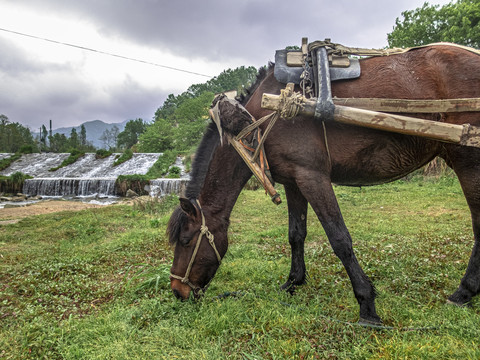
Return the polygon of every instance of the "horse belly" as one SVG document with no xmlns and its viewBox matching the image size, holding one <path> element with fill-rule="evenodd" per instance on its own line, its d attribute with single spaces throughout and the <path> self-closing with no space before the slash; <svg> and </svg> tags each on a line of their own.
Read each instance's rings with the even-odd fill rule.
<svg viewBox="0 0 480 360">
<path fill-rule="evenodd" d="M 431 161 L 439 152 L 440 146 L 439 142 L 426 140 L 421 138 L 351 126 L 338 126 L 332 125 L 328 131 L 327 139 L 331 161 L 331 176 L 332 182 L 342 185 L 350 185 L 355 186 L 380 184 L 401 178 Z"/>
</svg>

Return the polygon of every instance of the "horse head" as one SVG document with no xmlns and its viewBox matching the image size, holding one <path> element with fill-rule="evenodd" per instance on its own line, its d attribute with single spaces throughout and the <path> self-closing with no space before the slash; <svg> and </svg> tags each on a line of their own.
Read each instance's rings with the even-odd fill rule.
<svg viewBox="0 0 480 360">
<path fill-rule="evenodd" d="M 175 246 L 173 263 L 170 276 L 172 290 L 176 297 L 184 300 L 189 298 L 192 293 L 195 298 L 199 297 L 205 292 L 214 276 L 228 247 L 227 231 L 229 222 L 228 218 L 238 195 L 246 182 L 251 176 L 251 172 L 228 142 L 221 141 L 224 133 L 234 137 L 253 121 L 252 116 L 239 102 L 231 100 L 224 96 L 219 96 L 213 102 L 211 114 L 214 121 L 209 126 L 196 154 L 192 170 L 192 179 L 187 187 L 186 194 L 189 199 L 181 198 L 180 205 L 173 213 L 167 227 L 170 243 Z M 199 203 L 198 198 L 207 199 L 204 209 Z"/>
<path fill-rule="evenodd" d="M 174 258 L 170 278 L 172 291 L 177 298 L 184 300 L 188 299 L 192 293 L 195 298 L 199 298 L 206 290 L 210 282 L 213 278 L 227 250 L 227 229 L 218 222 L 208 212 L 203 210 L 198 200 L 189 200 L 181 197 L 180 205 L 171 216 L 167 229 L 170 242 L 175 245 Z"/>
</svg>

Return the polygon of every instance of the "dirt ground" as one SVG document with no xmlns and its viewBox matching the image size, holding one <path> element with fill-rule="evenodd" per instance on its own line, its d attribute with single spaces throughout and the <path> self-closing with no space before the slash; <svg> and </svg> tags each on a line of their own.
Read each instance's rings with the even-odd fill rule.
<svg viewBox="0 0 480 360">
<path fill-rule="evenodd" d="M 50 213 L 64 211 L 74 211 L 83 210 L 83 209 L 100 207 L 106 205 L 89 204 L 75 201 L 55 200 L 47 200 L 21 207 L 3 208 L 0 209 L 0 226 L 6 224 L 15 223 L 24 218 L 30 216 Z"/>
</svg>

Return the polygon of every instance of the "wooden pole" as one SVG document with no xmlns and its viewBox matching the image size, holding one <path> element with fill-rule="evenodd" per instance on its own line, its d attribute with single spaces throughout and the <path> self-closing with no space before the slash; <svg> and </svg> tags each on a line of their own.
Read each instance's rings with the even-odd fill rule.
<svg viewBox="0 0 480 360">
<path fill-rule="evenodd" d="M 334 112 L 334 120 L 337 122 L 404 134 L 423 137 L 435 140 L 458 144 L 468 146 L 480 147 L 480 128 L 466 124 L 460 125 L 438 122 L 400 115 L 386 113 L 349 107 L 336 104 Z M 262 103 L 263 108 L 274 110 L 282 109 L 285 103 L 285 98 L 280 95 L 263 94 Z M 311 116 L 315 114 L 316 99 L 307 99 L 303 98 L 299 107 L 299 114 Z"/>
<path fill-rule="evenodd" d="M 262 176 L 264 175 L 260 168 L 258 164 L 252 160 L 252 156 L 248 152 L 236 139 L 227 134 L 229 142 L 235 149 L 255 176 L 262 184 L 267 192 L 271 197 L 272 201 L 277 205 L 281 203 L 281 199 L 279 195 L 272 184 L 266 176 Z"/>
<path fill-rule="evenodd" d="M 404 113 L 438 113 L 461 112 L 480 112 L 480 98 L 443 99 L 439 100 L 418 100 L 396 99 L 368 98 L 333 98 L 334 105 L 339 105 L 383 112 Z"/>
</svg>

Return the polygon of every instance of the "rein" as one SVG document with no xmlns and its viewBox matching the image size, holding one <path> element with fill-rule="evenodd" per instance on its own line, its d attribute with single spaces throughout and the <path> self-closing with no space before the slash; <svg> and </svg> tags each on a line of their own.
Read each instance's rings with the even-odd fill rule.
<svg viewBox="0 0 480 360">
<path fill-rule="evenodd" d="M 196 295 L 201 291 L 205 291 L 209 286 L 210 282 L 203 288 L 195 285 L 189 280 L 189 276 L 199 249 L 203 236 L 207 238 L 209 243 L 213 249 L 220 265 L 222 260 L 220 255 L 215 245 L 214 240 L 214 235 L 211 233 L 206 225 L 204 214 L 199 201 L 197 198 L 196 202 L 200 211 L 201 216 L 202 220 L 202 224 L 200 228 L 200 233 L 196 244 L 191 258 L 184 276 L 183 277 L 170 273 L 170 276 L 175 279 L 179 280 L 183 283 L 188 285 L 192 289 Z"/>
</svg>

